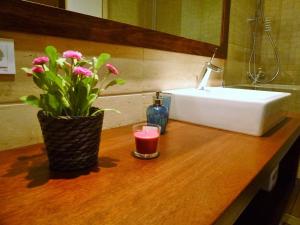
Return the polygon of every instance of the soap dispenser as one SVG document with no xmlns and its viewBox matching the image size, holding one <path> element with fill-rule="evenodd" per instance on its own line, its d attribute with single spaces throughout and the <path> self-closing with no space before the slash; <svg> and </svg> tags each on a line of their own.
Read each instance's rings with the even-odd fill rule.
<svg viewBox="0 0 300 225">
<path fill-rule="evenodd" d="M 153 97 L 153 105 L 150 105 L 147 109 L 147 122 L 152 124 L 156 124 L 161 126 L 161 134 L 164 134 L 165 132 L 168 121 L 169 114 L 168 109 L 164 106 L 162 104 L 163 99 L 160 95 L 160 92 L 156 92 L 156 96 Z"/>
</svg>

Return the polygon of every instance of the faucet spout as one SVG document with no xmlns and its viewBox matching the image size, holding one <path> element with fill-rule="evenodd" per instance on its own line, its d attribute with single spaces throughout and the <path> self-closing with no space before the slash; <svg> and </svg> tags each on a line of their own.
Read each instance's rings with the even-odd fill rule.
<svg viewBox="0 0 300 225">
<path fill-rule="evenodd" d="M 214 58 L 217 50 L 217 48 L 216 48 L 209 62 L 206 62 L 204 68 L 202 69 L 200 77 L 202 77 L 202 79 L 197 87 L 197 89 L 202 90 L 204 90 L 208 83 L 210 76 L 212 72 L 216 72 L 219 73 L 223 71 L 223 68 L 221 68 L 211 63 Z"/>
<path fill-rule="evenodd" d="M 202 79 L 199 84 L 197 88 L 197 89 L 202 90 L 204 90 L 207 86 L 210 76 L 212 73 L 213 72 L 221 73 L 223 70 L 223 68 L 221 68 L 208 62 L 209 63 L 206 63 L 201 73 Z"/>
<path fill-rule="evenodd" d="M 197 88 L 200 90 L 204 90 L 207 85 L 208 82 L 212 71 L 212 69 L 210 69 L 206 64 L 205 67 L 203 69 L 201 74 L 203 74 L 203 77 Z"/>
</svg>

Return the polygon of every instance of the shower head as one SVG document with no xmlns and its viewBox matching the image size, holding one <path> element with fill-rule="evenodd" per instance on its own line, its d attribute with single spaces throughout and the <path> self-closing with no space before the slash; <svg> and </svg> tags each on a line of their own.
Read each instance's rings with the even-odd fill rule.
<svg viewBox="0 0 300 225">
<path fill-rule="evenodd" d="M 264 30 L 267 32 L 271 32 L 272 29 L 271 24 L 272 23 L 271 18 L 267 17 L 266 17 L 264 21 Z"/>
</svg>

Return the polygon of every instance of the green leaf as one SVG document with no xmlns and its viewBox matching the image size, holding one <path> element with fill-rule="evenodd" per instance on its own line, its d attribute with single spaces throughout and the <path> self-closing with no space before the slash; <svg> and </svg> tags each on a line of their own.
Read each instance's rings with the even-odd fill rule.
<svg viewBox="0 0 300 225">
<path fill-rule="evenodd" d="M 33 76 L 34 77 L 38 78 L 38 77 L 34 72 L 33 74 L 32 69 L 23 67 L 23 68 L 20 69 L 22 70 L 27 74 L 29 74 Z"/>
<path fill-rule="evenodd" d="M 45 94 L 41 94 L 40 97 L 40 106 L 43 110 L 47 112 L 51 115 L 52 115 L 51 108 L 50 110 L 46 99 L 47 95 Z"/>
<path fill-rule="evenodd" d="M 65 86 L 69 86 L 72 84 L 68 83 L 68 81 L 64 79 L 64 77 L 59 74 L 57 74 L 57 76 L 61 81 L 61 83 L 64 90 Z"/>
<path fill-rule="evenodd" d="M 43 79 L 38 78 L 40 77 L 34 76 L 33 79 L 34 82 L 37 86 L 38 87 L 44 90 L 47 90 L 47 88 L 44 82 L 43 83 Z"/>
<path fill-rule="evenodd" d="M 50 60 L 49 63 L 49 67 L 51 71 L 55 72 L 57 70 L 57 66 L 56 61 L 58 58 L 58 54 L 56 48 L 53 46 L 47 46 L 45 49 L 45 53 L 46 53 Z"/>
<path fill-rule="evenodd" d="M 64 76 L 63 78 L 64 80 L 68 86 L 69 88 L 71 85 L 72 81 L 72 77 L 68 76 Z"/>
<path fill-rule="evenodd" d="M 21 101 L 29 105 L 36 106 L 36 107 L 40 107 L 40 102 L 39 98 L 35 97 L 37 96 L 30 95 L 28 96 L 22 96 L 20 99 Z"/>
<path fill-rule="evenodd" d="M 91 94 L 90 96 L 89 94 L 88 101 L 88 105 L 92 105 L 95 100 L 96 100 L 98 96 L 95 94 Z"/>
<path fill-rule="evenodd" d="M 32 69 L 24 67 L 20 69 L 22 70 L 27 74 L 33 74 Z"/>
<path fill-rule="evenodd" d="M 94 116 L 98 114 L 98 113 L 103 111 L 103 109 L 99 109 L 97 110 L 90 115 L 93 116 Z"/>
<path fill-rule="evenodd" d="M 94 94 L 98 94 L 99 90 L 99 88 L 92 88 L 90 92 L 90 93 Z"/>
<path fill-rule="evenodd" d="M 84 77 L 82 80 L 82 81 L 85 85 L 89 84 L 89 85 L 93 82 L 93 78 L 91 77 Z"/>
<path fill-rule="evenodd" d="M 56 74 L 51 71 L 47 71 L 45 72 L 47 77 L 57 85 L 59 89 L 63 91 L 64 89 L 64 85 L 63 87 L 64 82 L 63 81 L 63 77 L 61 76 L 56 75 Z"/>
<path fill-rule="evenodd" d="M 65 66 L 66 59 L 64 58 L 58 58 L 56 61 L 57 64 L 61 67 Z"/>
<path fill-rule="evenodd" d="M 85 66 L 86 64 L 91 65 L 91 64 L 92 63 L 87 60 L 83 59 L 79 61 L 78 61 L 76 65 L 77 66 Z"/>
<path fill-rule="evenodd" d="M 120 78 L 117 78 L 113 80 L 106 85 L 104 89 L 108 89 L 106 88 L 116 85 L 121 85 L 125 84 L 125 80 L 124 80 Z"/>
<path fill-rule="evenodd" d="M 68 75 L 70 71 L 71 67 L 71 65 L 67 62 L 65 58 L 58 58 L 56 61 L 57 64 L 59 68 L 61 68 L 65 73 L 65 75 Z M 57 71 L 54 72 L 57 73 Z"/>
<path fill-rule="evenodd" d="M 68 100 L 63 96 L 61 98 L 62 103 L 65 108 L 70 108 L 70 104 Z"/>
<path fill-rule="evenodd" d="M 78 85 L 78 97 L 77 95 L 79 102 L 79 103 L 86 104 L 84 103 L 88 100 L 87 99 L 89 92 L 90 86 L 87 84 L 82 83 L 84 82 L 80 82 Z"/>
<path fill-rule="evenodd" d="M 55 95 L 48 94 L 48 100 L 49 106 L 53 109 L 55 110 L 53 111 L 59 112 L 60 106 L 60 102 L 58 100 Z"/>
<path fill-rule="evenodd" d="M 99 96 L 96 94 L 90 94 L 87 98 L 88 101 L 87 102 L 83 108 L 82 107 L 82 112 L 84 112 L 88 111 L 91 106 L 97 98 Z"/>
<path fill-rule="evenodd" d="M 62 113 L 62 108 L 59 99 L 54 95 L 47 93 L 49 94 L 41 94 L 41 107 L 47 112 L 53 116 L 60 116 Z"/>
<path fill-rule="evenodd" d="M 97 85 L 99 78 L 99 76 L 95 73 L 93 77 L 93 81 L 91 83 L 91 87 L 93 88 Z"/>
<path fill-rule="evenodd" d="M 121 114 L 121 112 L 118 110 L 110 108 L 100 109 L 99 111 L 112 111 L 119 114 Z M 97 111 L 98 111 L 98 110 Z"/>
<path fill-rule="evenodd" d="M 96 70 L 100 69 L 103 64 L 109 59 L 110 59 L 110 54 L 106 53 L 101 53 L 97 59 L 95 60 L 95 64 L 94 66 Z"/>
<path fill-rule="evenodd" d="M 119 110 L 107 108 L 108 109 L 99 109 L 92 113 L 91 116 L 95 116 L 97 113 L 107 111 L 112 111 L 116 113 L 121 114 L 121 112 Z"/>
</svg>

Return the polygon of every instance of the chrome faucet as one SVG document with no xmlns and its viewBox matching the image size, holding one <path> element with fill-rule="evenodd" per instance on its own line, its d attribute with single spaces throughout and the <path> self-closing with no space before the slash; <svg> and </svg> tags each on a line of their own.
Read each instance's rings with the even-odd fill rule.
<svg viewBox="0 0 300 225">
<path fill-rule="evenodd" d="M 214 58 L 217 50 L 217 48 L 216 48 L 209 62 L 206 62 L 204 67 L 201 72 L 200 77 L 202 77 L 202 79 L 198 85 L 197 84 L 197 89 L 202 90 L 204 90 L 206 87 L 210 77 L 211 73 L 214 72 L 221 73 L 223 70 L 223 68 L 221 68 L 211 63 Z"/>
<path fill-rule="evenodd" d="M 257 73 L 254 73 L 253 78 L 248 72 L 248 76 L 251 81 L 252 79 L 252 84 L 255 85 L 260 83 L 265 80 L 265 73 L 261 67 L 260 68 L 259 66 L 258 71 Z"/>
</svg>

